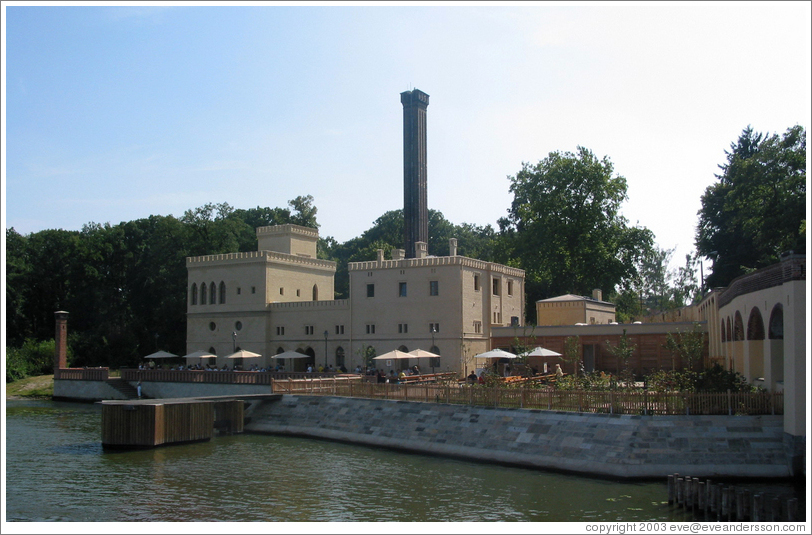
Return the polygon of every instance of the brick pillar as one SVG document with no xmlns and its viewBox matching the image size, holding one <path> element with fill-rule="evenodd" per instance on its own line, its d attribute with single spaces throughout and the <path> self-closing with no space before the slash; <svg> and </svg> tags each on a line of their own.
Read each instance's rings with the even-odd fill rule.
<svg viewBox="0 0 812 535">
<path fill-rule="evenodd" d="M 62 311 L 56 311 L 55 316 L 56 323 L 55 338 L 54 371 L 56 375 L 59 368 L 67 368 L 67 324 L 68 312 Z"/>
</svg>

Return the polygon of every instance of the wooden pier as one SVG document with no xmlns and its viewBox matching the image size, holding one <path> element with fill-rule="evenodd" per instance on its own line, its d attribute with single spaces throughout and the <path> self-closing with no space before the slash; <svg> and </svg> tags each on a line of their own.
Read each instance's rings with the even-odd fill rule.
<svg viewBox="0 0 812 535">
<path fill-rule="evenodd" d="M 675 505 L 693 513 L 696 518 L 708 521 L 795 522 L 803 521 L 804 511 L 799 509 L 798 499 L 779 496 L 772 496 L 767 493 L 716 482 L 709 480 L 674 474 L 667 477 L 669 505 Z"/>
<path fill-rule="evenodd" d="M 244 411 L 246 402 L 256 399 L 277 399 L 282 396 L 278 394 L 267 395 L 225 396 L 194 398 L 157 399 L 120 401 L 102 401 L 102 445 L 106 448 L 150 448 L 165 445 L 211 440 L 215 429 L 222 433 L 242 433 L 244 425 Z"/>
</svg>

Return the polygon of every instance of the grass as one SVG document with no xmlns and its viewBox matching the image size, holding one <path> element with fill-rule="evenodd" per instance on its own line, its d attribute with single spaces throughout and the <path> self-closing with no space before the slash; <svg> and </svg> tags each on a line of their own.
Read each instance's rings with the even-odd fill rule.
<svg viewBox="0 0 812 535">
<path fill-rule="evenodd" d="M 5 384 L 6 392 L 6 399 L 27 399 L 50 398 L 53 396 L 54 381 L 54 375 L 43 375 L 41 376 L 30 377 L 9 383 Z"/>
</svg>

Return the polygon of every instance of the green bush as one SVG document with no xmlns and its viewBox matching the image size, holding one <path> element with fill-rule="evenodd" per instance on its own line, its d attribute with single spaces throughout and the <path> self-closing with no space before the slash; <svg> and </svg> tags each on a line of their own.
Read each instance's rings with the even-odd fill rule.
<svg viewBox="0 0 812 535">
<path fill-rule="evenodd" d="M 53 373 L 53 367 L 55 348 L 55 340 L 38 341 L 28 338 L 20 348 L 6 348 L 6 383 L 31 376 L 40 375 L 45 375 Z M 72 354 L 68 349 L 68 363 L 72 362 Z"/>
<path fill-rule="evenodd" d="M 651 374 L 646 377 L 646 383 L 649 390 L 659 392 L 679 391 L 684 392 L 725 392 L 729 390 L 736 392 L 758 391 L 758 388 L 746 382 L 746 378 L 737 372 L 726 370 L 716 362 L 712 367 L 699 372 L 689 371 L 662 370 Z"/>
</svg>

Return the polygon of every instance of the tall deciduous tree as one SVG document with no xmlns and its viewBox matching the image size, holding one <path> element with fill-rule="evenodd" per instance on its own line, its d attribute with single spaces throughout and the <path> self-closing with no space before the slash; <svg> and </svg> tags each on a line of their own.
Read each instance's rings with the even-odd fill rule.
<svg viewBox="0 0 812 535">
<path fill-rule="evenodd" d="M 618 210 L 627 197 L 626 179 L 615 174 L 608 156 L 599 161 L 587 148 L 579 147 L 577 153 L 553 152 L 535 165 L 524 163 L 520 172 L 509 178 L 514 198 L 507 218 L 500 220 L 502 244 L 500 261 L 523 268 L 526 272 L 528 306 L 540 299 L 568 293 L 589 295 L 593 289 L 600 288 L 608 295 L 626 279 L 635 275 L 637 263 L 653 246 L 653 234 L 648 229 L 630 226 Z"/>
<path fill-rule="evenodd" d="M 719 167 L 723 172 L 715 177 L 719 180 L 707 188 L 702 197 L 696 236 L 696 247 L 700 255 L 714 260 L 712 273 L 706 278 L 706 284 L 711 287 L 728 285 L 732 279 L 751 270 L 767 266 L 778 261 L 781 253 L 790 250 L 800 253 L 805 252 L 806 141 L 806 130 L 800 126 L 791 127 L 782 135 L 765 136 L 748 126 L 726 153 L 727 161 Z"/>
</svg>

